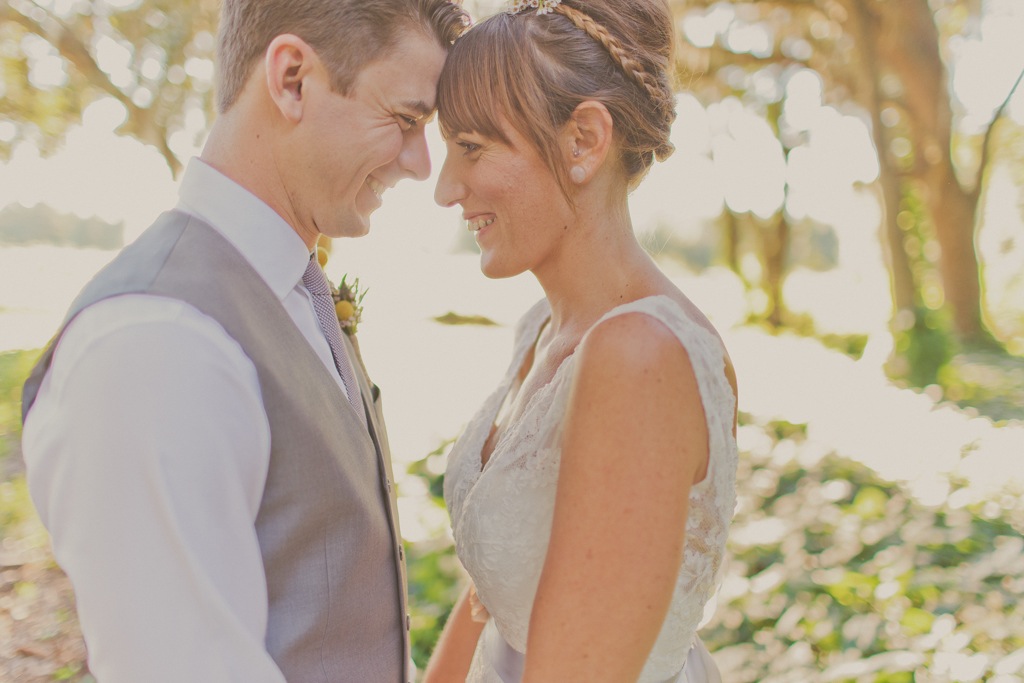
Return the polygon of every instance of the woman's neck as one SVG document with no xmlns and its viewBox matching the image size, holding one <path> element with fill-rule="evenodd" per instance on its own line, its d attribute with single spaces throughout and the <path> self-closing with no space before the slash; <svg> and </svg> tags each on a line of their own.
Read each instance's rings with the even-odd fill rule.
<svg viewBox="0 0 1024 683">
<path fill-rule="evenodd" d="M 552 336 L 581 334 L 612 307 L 652 294 L 661 275 L 634 235 L 625 197 L 611 207 L 605 202 L 587 204 L 580 202 L 575 223 L 569 226 L 570 232 L 552 257 L 532 271 L 544 290 L 552 311 L 550 327 Z M 596 207 L 588 211 L 587 206 Z"/>
</svg>

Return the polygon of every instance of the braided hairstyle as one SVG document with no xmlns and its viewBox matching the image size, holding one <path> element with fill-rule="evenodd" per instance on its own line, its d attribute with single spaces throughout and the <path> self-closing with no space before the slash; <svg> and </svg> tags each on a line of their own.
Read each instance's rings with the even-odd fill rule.
<svg viewBox="0 0 1024 683">
<path fill-rule="evenodd" d="M 438 108 L 441 131 L 447 138 L 460 132 L 472 132 L 508 142 L 500 127 L 503 119 L 528 140 L 552 170 L 564 194 L 569 197 L 568 171 L 558 150 L 558 133 L 580 103 L 588 99 L 603 103 L 611 115 L 622 169 L 631 188 L 636 186 L 656 160 L 664 160 L 675 150 L 668 137 L 675 117 L 675 95 L 669 73 L 673 63 L 674 26 L 666 0 L 566 0 L 546 14 L 529 9 L 513 14 L 499 12 L 472 28 L 455 42 L 442 73 L 438 90 Z"/>
</svg>

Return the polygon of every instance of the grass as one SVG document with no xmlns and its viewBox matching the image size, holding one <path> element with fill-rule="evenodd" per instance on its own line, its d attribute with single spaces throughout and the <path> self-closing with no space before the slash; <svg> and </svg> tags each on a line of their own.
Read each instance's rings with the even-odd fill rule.
<svg viewBox="0 0 1024 683">
<path fill-rule="evenodd" d="M 6 461 L 19 451 L 21 428 L 21 387 L 39 356 L 40 350 L 12 351 L 0 353 L 0 474 L 5 474 L 14 466 Z M 1 479 L 7 479 L 4 475 Z"/>
</svg>

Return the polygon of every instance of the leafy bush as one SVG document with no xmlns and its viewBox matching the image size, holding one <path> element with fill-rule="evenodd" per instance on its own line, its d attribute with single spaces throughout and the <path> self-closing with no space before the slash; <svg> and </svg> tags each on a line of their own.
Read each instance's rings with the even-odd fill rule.
<svg viewBox="0 0 1024 683">
<path fill-rule="evenodd" d="M 39 349 L 30 351 L 13 351 L 0 353 L 0 475 L 4 473 L 4 457 L 15 450 L 20 442 L 21 428 L 21 395 L 22 385 L 40 354 Z"/>
<path fill-rule="evenodd" d="M 729 683 L 835 682 L 880 683 L 989 680 L 998 683 L 1024 682 L 1024 608 L 1018 601 L 1024 590 L 1024 502 L 1015 495 L 976 504 L 962 492 L 964 483 L 956 483 L 946 502 L 933 508 L 913 500 L 905 486 L 882 480 L 868 467 L 823 451 L 806 442 L 806 426 L 781 421 L 758 424 L 741 415 L 741 442 L 760 444 L 742 454 L 738 478 L 738 504 L 729 542 L 730 558 L 715 613 L 701 633 Z M 423 666 L 457 595 L 460 572 L 450 544 L 434 541 L 410 549 L 410 588 L 417 664 Z M 447 444 L 410 467 L 411 473 L 424 478 L 438 504 L 442 486 L 439 463 Z"/>
<path fill-rule="evenodd" d="M 739 500 L 729 545 L 731 558 L 715 616 L 701 633 L 731 681 L 862 681 L 867 682 L 988 680 L 1020 681 L 1024 663 L 1024 609 L 1016 599 L 1024 587 L 1024 508 L 1018 496 L 972 504 L 961 481 L 942 505 L 929 507 L 912 498 L 904 486 L 882 480 L 864 465 L 813 449 L 798 433 L 772 424 L 743 426 L 771 437 L 771 447 L 744 454 L 738 475 Z"/>
</svg>

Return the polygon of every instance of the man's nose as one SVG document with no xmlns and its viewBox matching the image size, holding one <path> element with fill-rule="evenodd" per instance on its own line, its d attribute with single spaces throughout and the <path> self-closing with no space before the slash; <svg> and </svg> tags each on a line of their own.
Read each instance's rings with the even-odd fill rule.
<svg viewBox="0 0 1024 683">
<path fill-rule="evenodd" d="M 424 129 L 420 126 L 415 134 L 407 135 L 398 159 L 400 167 L 417 180 L 425 180 L 430 177 L 431 167 L 428 146 L 426 140 Z"/>
</svg>

